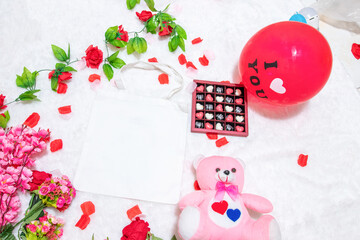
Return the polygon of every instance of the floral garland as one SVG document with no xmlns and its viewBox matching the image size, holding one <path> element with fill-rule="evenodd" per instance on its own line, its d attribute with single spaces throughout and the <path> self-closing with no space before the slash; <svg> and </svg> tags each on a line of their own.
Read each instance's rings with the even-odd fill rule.
<svg viewBox="0 0 360 240">
<path fill-rule="evenodd" d="M 9 110 L 0 114 L 0 239 L 9 240 L 15 240 L 14 229 L 19 226 L 18 239 L 43 240 L 51 240 L 60 239 L 63 234 L 64 221 L 49 214 L 44 208 L 52 207 L 61 212 L 67 209 L 76 195 L 76 191 L 67 176 L 56 177 L 49 173 L 31 170 L 35 164 L 35 155 L 45 150 L 50 139 L 50 131 L 42 129 L 34 130 L 40 118 L 39 114 L 35 113 L 31 114 L 22 125 L 14 127 L 7 127 L 10 117 Z M 70 43 L 67 47 L 67 51 L 56 45 L 51 45 L 52 51 L 55 57 L 59 62 L 55 63 L 55 68 L 31 71 L 25 66 L 21 75 L 16 75 L 16 85 L 25 90 L 13 101 L 5 102 L 6 96 L 0 93 L 0 111 L 4 110 L 11 104 L 18 102 L 34 101 L 39 100 L 36 94 L 41 90 L 36 87 L 37 78 L 41 72 L 49 72 L 48 77 L 51 89 L 58 94 L 66 94 L 68 86 L 67 82 L 73 78 L 72 73 L 78 71 L 70 65 L 79 62 L 78 70 L 86 67 L 99 69 L 101 63 L 103 72 L 109 81 L 113 78 L 114 70 L 122 68 L 126 64 L 119 56 L 120 50 L 115 51 L 110 55 L 110 46 L 117 48 L 126 48 L 127 54 L 141 54 L 147 51 L 147 41 L 139 35 L 144 31 L 161 36 L 169 36 L 168 48 L 171 53 L 179 47 L 185 52 L 185 41 L 187 37 L 185 30 L 179 25 L 175 23 L 176 19 L 166 12 L 169 5 L 162 11 L 155 10 L 154 0 L 144 0 L 151 11 L 144 10 L 135 14 L 144 23 L 144 27 L 138 32 L 127 32 L 122 25 L 108 28 L 105 33 L 105 45 L 107 56 L 103 57 L 103 51 L 96 46 L 90 45 L 85 51 L 85 56 L 71 60 Z M 139 218 L 134 218 L 130 224 L 123 229 L 123 239 L 159 239 L 150 232 L 149 224 Z M 18 193 L 29 191 L 31 195 L 31 200 L 23 218 L 17 221 L 20 210 L 20 201 Z M 60 138 L 50 142 L 50 150 L 54 152 L 62 148 L 62 142 Z M 87 215 L 77 223 L 78 227 L 84 229 L 90 220 Z M 72 111 L 70 105 L 59 108 L 59 114 L 66 114 Z M 129 9 L 133 8 L 140 0 L 127 0 L 127 5 Z M 89 76 L 89 81 L 93 81 L 101 77 L 94 74 Z M 90 214 L 95 211 L 92 205 Z M 156 62 L 155 58 L 148 61 Z M 131 39 L 128 34 L 134 34 Z"/>
</svg>

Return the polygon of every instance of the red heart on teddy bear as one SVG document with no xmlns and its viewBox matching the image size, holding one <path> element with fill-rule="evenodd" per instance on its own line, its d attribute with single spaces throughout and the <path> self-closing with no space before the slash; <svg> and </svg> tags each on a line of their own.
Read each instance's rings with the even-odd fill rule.
<svg viewBox="0 0 360 240">
<path fill-rule="evenodd" d="M 218 213 L 222 215 L 224 215 L 224 214 L 226 211 L 228 207 L 228 203 L 224 200 L 219 202 L 214 202 L 211 207 L 212 207 L 213 210 Z"/>
</svg>

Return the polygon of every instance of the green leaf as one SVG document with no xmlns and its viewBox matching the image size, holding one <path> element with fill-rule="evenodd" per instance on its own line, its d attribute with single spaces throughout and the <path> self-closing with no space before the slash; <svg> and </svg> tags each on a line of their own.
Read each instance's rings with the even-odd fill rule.
<svg viewBox="0 0 360 240">
<path fill-rule="evenodd" d="M 131 38 L 128 43 L 127 46 L 127 54 L 132 54 L 135 50 L 133 46 L 134 40 L 134 38 Z"/>
<path fill-rule="evenodd" d="M 23 72 L 22 77 L 24 84 L 26 87 L 27 88 L 33 86 L 35 83 L 35 79 L 34 82 L 32 78 L 32 74 L 25 66 Z"/>
<path fill-rule="evenodd" d="M 77 70 L 70 66 L 66 66 L 63 70 L 65 72 L 69 72 L 73 71 L 77 72 Z"/>
<path fill-rule="evenodd" d="M 161 238 L 157 237 L 153 235 L 152 235 L 151 239 L 154 240 L 164 240 Z"/>
<path fill-rule="evenodd" d="M 94 233 L 92 236 L 92 240 L 94 240 Z"/>
<path fill-rule="evenodd" d="M 41 200 L 34 205 L 30 209 L 25 215 L 25 218 L 23 219 L 24 223 L 29 223 L 34 220 L 38 219 L 40 216 L 44 214 L 43 211 L 43 210 L 45 207 L 44 203 Z"/>
<path fill-rule="evenodd" d="M 0 127 L 4 129 L 6 128 L 7 124 L 10 119 L 10 116 L 8 111 L 5 111 L 4 113 L 5 117 L 2 115 L 0 115 Z"/>
<path fill-rule="evenodd" d="M 157 15 L 152 16 L 148 21 L 147 21 L 145 26 L 148 33 L 149 32 L 153 34 L 156 34 L 156 29 L 158 26 L 160 22 L 159 21 Z"/>
<path fill-rule="evenodd" d="M 62 69 L 66 67 L 66 64 L 60 63 L 56 63 L 55 68 L 60 70 L 64 70 Z"/>
<path fill-rule="evenodd" d="M 117 58 L 111 61 L 110 62 L 111 66 L 113 66 L 115 68 L 119 69 L 123 67 L 123 66 L 127 64 L 122 60 L 123 59 Z"/>
<path fill-rule="evenodd" d="M 30 90 L 28 91 L 27 91 L 19 95 L 19 97 L 17 99 L 21 100 L 19 101 L 24 101 L 39 100 L 36 95 L 33 94 L 36 93 L 40 91 L 41 90 Z"/>
<path fill-rule="evenodd" d="M 169 40 L 169 44 L 168 44 L 170 52 L 172 52 L 176 50 L 179 44 L 179 41 L 180 37 L 178 36 L 174 36 Z"/>
<path fill-rule="evenodd" d="M 173 240 L 177 240 L 175 235 L 170 239 Z"/>
<path fill-rule="evenodd" d="M 108 61 L 111 62 L 116 59 L 119 53 L 119 51 L 116 51 L 116 52 L 109 57 L 108 56 Z"/>
<path fill-rule="evenodd" d="M 105 74 L 109 81 L 113 78 L 113 74 L 114 74 L 113 70 L 109 64 L 104 64 L 103 66 L 103 70 Z"/>
<path fill-rule="evenodd" d="M 66 62 L 65 61 L 69 59 L 66 54 L 64 50 L 61 48 L 55 45 L 52 45 L 51 44 L 52 48 L 54 55 L 58 60 L 62 61 Z"/>
<path fill-rule="evenodd" d="M 127 8 L 130 10 L 134 8 L 137 3 L 137 0 L 128 0 L 126 1 L 127 5 Z"/>
<path fill-rule="evenodd" d="M 67 56 L 69 60 L 70 58 L 70 44 L 68 42 L 68 55 Z"/>
<path fill-rule="evenodd" d="M 21 76 L 17 75 L 15 76 L 17 76 L 16 81 L 16 85 L 19 87 L 23 88 L 27 88 L 27 86 L 24 82 Z"/>
<path fill-rule="evenodd" d="M 56 92 L 57 90 L 58 82 L 58 78 L 53 76 L 51 79 L 51 89 Z"/>
<path fill-rule="evenodd" d="M 179 40 L 179 46 L 185 53 L 185 44 L 184 39 L 180 37 Z"/>
<path fill-rule="evenodd" d="M 172 21 L 177 20 L 171 16 L 171 15 L 167 13 L 161 12 L 160 16 L 163 22 L 164 21 L 168 22 Z"/>
<path fill-rule="evenodd" d="M 181 38 L 185 39 L 185 40 L 187 39 L 187 35 L 185 30 L 179 25 L 176 25 L 175 30 Z"/>
<path fill-rule="evenodd" d="M 3 240 L 16 240 L 15 236 L 12 233 L 12 232 L 14 228 L 11 224 L 7 224 L 4 229 L 0 234 L 0 239 Z"/>
<path fill-rule="evenodd" d="M 154 6 L 155 5 L 154 0 L 145 0 L 145 1 L 147 5 L 151 11 L 156 12 L 157 11 Z"/>
<path fill-rule="evenodd" d="M 107 41 L 110 41 L 116 38 L 116 35 L 118 31 L 118 26 L 114 26 L 109 28 L 108 28 L 106 32 L 105 33 L 105 37 Z"/>
<path fill-rule="evenodd" d="M 127 44 L 127 42 L 120 40 L 114 39 L 108 42 L 114 46 L 119 47 L 121 48 L 126 46 Z"/>
<path fill-rule="evenodd" d="M 133 44 L 132 44 L 134 49 L 136 49 L 134 50 L 140 54 L 146 52 L 147 48 L 147 43 L 145 39 L 140 37 L 135 37 L 134 40 Z"/>
</svg>

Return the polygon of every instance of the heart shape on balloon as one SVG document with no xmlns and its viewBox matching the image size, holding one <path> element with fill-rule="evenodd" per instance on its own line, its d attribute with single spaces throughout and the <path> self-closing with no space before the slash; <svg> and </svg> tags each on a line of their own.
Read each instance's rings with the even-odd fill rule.
<svg viewBox="0 0 360 240">
<path fill-rule="evenodd" d="M 284 94 L 286 92 L 286 88 L 283 85 L 283 80 L 279 78 L 274 78 L 276 79 L 273 79 L 270 85 L 270 89 L 271 89 L 275 92 L 279 94 Z"/>
</svg>

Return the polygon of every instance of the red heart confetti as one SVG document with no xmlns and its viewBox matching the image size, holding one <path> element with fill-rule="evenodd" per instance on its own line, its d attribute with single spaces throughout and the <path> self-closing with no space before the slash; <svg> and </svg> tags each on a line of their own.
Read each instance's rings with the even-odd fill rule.
<svg viewBox="0 0 360 240">
<path fill-rule="evenodd" d="M 211 207 L 214 211 L 222 215 L 225 213 L 228 207 L 228 203 L 224 200 L 219 202 L 214 202 Z"/>
<path fill-rule="evenodd" d="M 137 216 L 142 214 L 142 212 L 139 207 L 140 206 L 136 205 L 135 206 L 127 210 L 127 215 L 130 220 L 134 219 Z"/>
<path fill-rule="evenodd" d="M 199 112 L 195 114 L 196 118 L 201 119 L 203 118 L 204 114 L 203 112 Z"/>
<path fill-rule="evenodd" d="M 228 115 L 225 120 L 229 122 L 232 122 L 233 120 L 233 116 L 232 115 Z"/>
<path fill-rule="evenodd" d="M 35 112 L 33 113 L 27 118 L 23 124 L 31 128 L 35 127 L 38 123 L 40 119 L 40 115 L 37 113 Z"/>
<path fill-rule="evenodd" d="M 217 147 L 221 147 L 229 143 L 226 138 L 227 137 L 224 137 L 219 139 L 215 142 Z"/>
<path fill-rule="evenodd" d="M 59 107 L 58 110 L 60 114 L 66 114 L 71 113 L 71 105 L 69 105 L 67 106 Z"/>
<path fill-rule="evenodd" d="M 354 56 L 356 59 L 360 59 L 360 44 L 353 43 L 352 46 L 352 47 L 351 51 Z"/>
<path fill-rule="evenodd" d="M 200 64 L 204 66 L 208 66 L 209 62 L 209 61 L 204 54 L 202 58 L 201 56 L 199 59 Z"/>
<path fill-rule="evenodd" d="M 201 189 L 199 185 L 197 180 L 195 180 L 194 185 L 194 189 L 198 191 L 198 190 L 202 190 Z"/>
<path fill-rule="evenodd" d="M 231 88 L 227 88 L 226 91 L 227 94 L 229 95 L 233 93 L 233 89 Z"/>
<path fill-rule="evenodd" d="M 241 98 L 239 98 L 235 100 L 235 103 L 238 104 L 242 104 L 243 103 L 243 99 Z"/>
<path fill-rule="evenodd" d="M 183 65 L 187 63 L 187 62 L 186 58 L 184 54 L 180 54 L 178 57 L 178 62 L 179 60 L 180 65 Z"/>
<path fill-rule="evenodd" d="M 218 134 L 216 133 L 206 133 L 206 134 L 208 138 L 208 139 L 213 140 L 219 139 L 218 138 Z"/>
<path fill-rule="evenodd" d="M 308 155 L 306 155 L 300 154 L 298 158 L 298 165 L 302 166 L 300 167 L 305 167 L 307 165 Z"/>
<path fill-rule="evenodd" d="M 67 90 L 68 87 L 66 83 L 58 83 L 57 93 L 60 94 L 64 94 L 68 91 Z"/>
<path fill-rule="evenodd" d="M 164 73 L 160 74 L 158 77 L 158 81 L 159 79 L 160 84 L 169 84 L 169 78 L 168 74 Z"/>
<path fill-rule="evenodd" d="M 205 101 L 211 101 L 209 102 L 213 101 L 213 97 L 209 94 L 207 94 L 205 99 L 207 100 Z"/>
<path fill-rule="evenodd" d="M 193 46 L 195 44 L 197 44 L 203 41 L 204 40 L 199 37 L 192 40 L 192 42 Z"/>
<path fill-rule="evenodd" d="M 150 58 L 149 57 L 148 62 L 158 62 L 157 58 L 153 57 L 154 58 Z"/>
<path fill-rule="evenodd" d="M 240 126 L 236 126 L 235 128 L 237 132 L 243 132 L 244 131 L 244 127 Z"/>
<path fill-rule="evenodd" d="M 93 81 L 98 80 L 100 81 L 101 80 L 101 76 L 97 74 L 91 74 L 88 79 L 90 83 L 91 82 L 95 82 Z"/>
<path fill-rule="evenodd" d="M 191 61 L 188 61 L 186 64 L 186 68 L 189 68 L 190 67 L 196 70 L 197 70 L 197 69 Z"/>
<path fill-rule="evenodd" d="M 201 85 L 196 88 L 198 90 L 196 91 L 203 92 L 205 88 L 203 87 L 205 86 Z"/>
<path fill-rule="evenodd" d="M 223 106 L 220 104 L 219 103 L 216 107 L 216 110 L 219 111 L 223 111 Z"/>
<path fill-rule="evenodd" d="M 53 140 L 50 144 L 50 150 L 51 152 L 55 152 L 61 149 L 62 149 L 63 145 L 62 139 L 55 139 L 57 140 Z"/>
<path fill-rule="evenodd" d="M 213 125 L 209 123 L 206 123 L 205 126 L 206 129 L 213 129 Z"/>
</svg>

